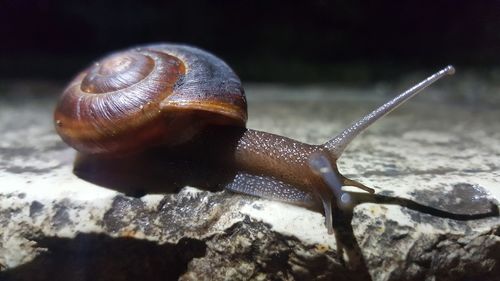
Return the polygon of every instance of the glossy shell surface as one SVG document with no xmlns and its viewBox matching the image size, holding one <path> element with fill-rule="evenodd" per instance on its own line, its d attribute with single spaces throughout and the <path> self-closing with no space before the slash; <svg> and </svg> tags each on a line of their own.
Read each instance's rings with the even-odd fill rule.
<svg viewBox="0 0 500 281">
<path fill-rule="evenodd" d="M 139 151 L 148 146 L 181 143 L 191 138 L 206 125 L 222 125 L 245 126 L 247 115 L 245 95 L 239 79 L 226 63 L 208 52 L 189 46 L 170 44 L 156 44 L 132 48 L 128 50 L 114 53 L 93 64 L 75 77 L 63 93 L 54 112 L 54 120 L 57 131 L 66 142 L 81 152 L 93 154 L 108 154 Z"/>
</svg>

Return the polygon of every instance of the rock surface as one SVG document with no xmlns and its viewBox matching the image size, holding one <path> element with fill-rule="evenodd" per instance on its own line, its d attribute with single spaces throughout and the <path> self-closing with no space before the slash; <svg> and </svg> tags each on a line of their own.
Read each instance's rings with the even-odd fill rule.
<svg viewBox="0 0 500 281">
<path fill-rule="evenodd" d="M 375 197 L 356 192 L 358 203 L 352 212 L 336 213 L 336 235 L 327 235 L 322 214 L 298 207 L 223 191 L 208 191 L 186 186 L 179 191 L 132 197 L 115 190 L 103 188 L 75 176 L 72 171 L 75 153 L 61 141 L 52 128 L 51 111 L 56 98 L 50 95 L 37 97 L 38 91 L 59 92 L 57 88 L 23 86 L 3 89 L 24 93 L 20 99 L 10 92 L 0 102 L 0 272 L 1 280 L 259 280 L 500 280 L 500 218 L 498 214 L 500 194 L 500 114 L 498 108 L 435 100 L 442 93 L 432 89 L 379 122 L 353 143 L 338 163 L 342 173 L 377 189 Z M 337 87 L 322 88 L 316 87 L 291 88 L 268 85 L 247 87 L 249 102 L 249 127 L 272 132 L 312 143 L 322 143 L 353 121 L 384 101 L 388 96 L 365 94 L 369 90 Z"/>
</svg>

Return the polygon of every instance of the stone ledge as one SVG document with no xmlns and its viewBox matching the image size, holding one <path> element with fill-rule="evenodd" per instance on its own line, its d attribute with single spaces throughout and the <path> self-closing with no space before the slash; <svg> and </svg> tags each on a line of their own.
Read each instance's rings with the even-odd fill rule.
<svg viewBox="0 0 500 281">
<path fill-rule="evenodd" d="M 228 279 L 233 280 L 329 280 L 458 280 L 477 278 L 494 281 L 500 273 L 500 219 L 498 215 L 500 192 L 500 154 L 498 112 L 451 105 L 414 102 L 395 112 L 355 141 L 338 163 L 343 173 L 377 189 L 375 197 L 355 192 L 358 204 L 353 211 L 336 215 L 336 235 L 327 235 L 322 214 L 298 207 L 223 191 L 213 192 L 187 186 L 177 193 L 148 194 L 138 198 L 98 186 L 75 176 L 72 171 L 75 153 L 58 139 L 51 125 L 51 110 L 54 100 L 49 98 L 23 104 L 10 101 L 0 104 L 0 129 L 3 133 L 0 144 L 0 280 L 48 280 L 60 276 L 61 280 L 108 280 L 112 278 L 155 280 L 165 279 L 198 280 Z M 368 100 L 364 97 L 336 98 L 332 96 L 319 103 L 322 94 L 310 93 L 313 98 L 282 98 L 279 87 L 273 87 L 274 95 L 256 95 L 251 98 L 249 127 L 285 135 L 313 143 L 324 141 L 382 100 Z"/>
</svg>

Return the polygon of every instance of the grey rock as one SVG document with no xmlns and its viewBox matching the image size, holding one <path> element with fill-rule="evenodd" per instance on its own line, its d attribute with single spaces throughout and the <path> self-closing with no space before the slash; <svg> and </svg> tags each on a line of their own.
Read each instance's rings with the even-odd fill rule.
<svg viewBox="0 0 500 281">
<path fill-rule="evenodd" d="M 108 280 L 113 279 L 176 280 L 416 280 L 500 280 L 500 219 L 498 213 L 500 193 L 500 126 L 498 109 L 489 106 L 477 111 L 477 102 L 472 106 L 420 97 L 391 114 L 356 140 L 338 162 L 341 172 L 376 189 L 374 197 L 352 189 L 357 204 L 351 212 L 336 212 L 336 235 L 327 235 L 321 213 L 289 205 L 223 191 L 209 191 L 194 187 L 173 188 L 173 183 L 165 183 L 164 189 L 138 197 L 129 196 L 116 189 L 108 189 L 77 177 L 73 172 L 74 151 L 61 141 L 52 128 L 51 111 L 56 98 L 49 95 L 37 99 L 31 94 L 17 98 L 12 92 L 0 102 L 0 216 L 0 280 Z M 312 143 L 320 143 L 332 137 L 344 127 L 386 99 L 382 95 L 368 96 L 368 89 L 333 87 L 288 87 L 269 85 L 250 85 L 247 89 L 249 101 L 249 127 L 272 132 Z M 43 86 L 44 91 L 59 91 L 58 87 Z M 426 94 L 440 95 L 439 88 Z"/>
</svg>

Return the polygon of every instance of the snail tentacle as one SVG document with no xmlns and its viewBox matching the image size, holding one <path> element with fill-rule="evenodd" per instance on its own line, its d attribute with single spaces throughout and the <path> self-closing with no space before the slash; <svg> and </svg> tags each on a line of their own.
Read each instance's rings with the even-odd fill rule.
<svg viewBox="0 0 500 281">
<path fill-rule="evenodd" d="M 384 104 L 363 117 L 354 123 L 332 139 L 324 144 L 324 145 L 337 160 L 340 157 L 347 146 L 351 143 L 354 138 L 378 120 L 392 111 L 407 101 L 438 80 L 447 75 L 452 75 L 456 72 L 453 66 L 450 65 L 430 76 Z"/>
</svg>

